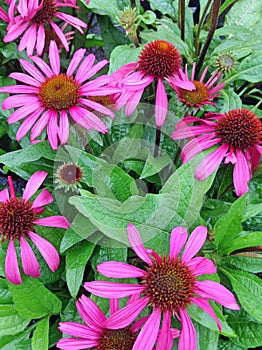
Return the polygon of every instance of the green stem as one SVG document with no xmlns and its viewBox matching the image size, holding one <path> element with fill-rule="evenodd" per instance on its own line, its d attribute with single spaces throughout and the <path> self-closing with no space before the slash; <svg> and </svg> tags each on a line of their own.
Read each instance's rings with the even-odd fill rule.
<svg viewBox="0 0 262 350">
<path fill-rule="evenodd" d="M 184 42 L 185 38 L 185 0 L 180 0 L 179 2 L 178 13 L 179 11 L 178 17 L 179 15 L 179 25 L 181 32 L 181 38 Z"/>
<path fill-rule="evenodd" d="M 200 42 L 199 37 L 200 39 L 200 33 L 203 26 L 204 21 L 206 17 L 207 13 L 208 10 L 212 1 L 213 0 L 208 0 L 204 9 L 201 17 L 199 22 L 196 36 L 195 41 L 196 44 L 195 45 L 196 47 L 195 52 L 195 56 L 196 58 L 199 54 L 200 50 Z"/>
</svg>

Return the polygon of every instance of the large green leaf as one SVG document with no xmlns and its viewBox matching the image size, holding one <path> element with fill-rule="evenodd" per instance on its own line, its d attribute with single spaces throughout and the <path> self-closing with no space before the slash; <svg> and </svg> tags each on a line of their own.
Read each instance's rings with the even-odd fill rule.
<svg viewBox="0 0 262 350">
<path fill-rule="evenodd" d="M 221 253 L 224 254 L 229 254 L 234 251 L 237 250 L 250 247 L 260 246 L 262 241 L 262 231 L 244 231 L 232 240 L 226 240 L 226 242 L 221 249 Z"/>
<path fill-rule="evenodd" d="M 136 62 L 141 51 L 141 47 L 137 48 L 136 48 L 132 45 L 119 45 L 121 46 L 116 46 L 111 53 L 110 60 L 110 64 L 109 73 L 111 74 L 119 68 L 128 63 L 132 62 Z"/>
<path fill-rule="evenodd" d="M 212 350 L 217 349 L 217 344 L 219 336 L 219 334 L 203 326 L 198 323 L 194 322 L 194 326 L 196 330 L 197 334 L 197 343 L 198 341 L 197 349 L 200 350 Z"/>
<path fill-rule="evenodd" d="M 260 21 L 262 12 L 262 2 L 259 0 L 252 0 L 248 1 L 244 0 L 238 0 L 232 7 L 225 17 L 225 23 L 228 25 L 232 25 L 241 26 L 252 29 L 256 23 Z M 241 27 L 239 30 L 241 31 Z"/>
<path fill-rule="evenodd" d="M 34 331 L 32 339 L 32 346 L 33 350 L 46 350 L 48 349 L 49 333 L 49 316 L 44 318 L 38 323 L 38 324 L 35 330 Z"/>
<path fill-rule="evenodd" d="M 233 267 L 234 267 L 239 269 L 241 266 L 241 270 L 242 270 L 253 273 L 258 273 L 262 272 L 262 265 L 261 254 L 257 254 L 257 256 L 254 256 L 254 252 L 249 255 L 245 256 L 237 255 L 227 256 L 223 257 L 221 262 L 222 266 L 227 265 L 232 268 Z"/>
<path fill-rule="evenodd" d="M 32 319 L 36 318 L 40 318 L 45 316 L 55 314 L 61 311 L 62 304 L 59 298 L 48 289 L 37 279 L 25 276 L 23 279 L 23 283 L 19 285 L 8 283 L 9 291 L 11 292 L 15 306 L 19 314 L 26 318 Z"/>
<path fill-rule="evenodd" d="M 118 5 L 117 0 L 111 0 L 110 2 L 106 2 L 103 0 L 92 0 L 87 6 L 86 1 L 87 0 L 81 0 L 81 2 L 89 9 L 93 11 L 91 12 L 97 13 L 103 15 L 108 15 L 114 17 L 117 13 L 118 9 Z"/>
<path fill-rule="evenodd" d="M 224 267 L 220 269 L 229 278 L 235 292 L 239 300 L 241 305 L 247 313 L 249 313 L 256 321 L 262 322 L 262 308 L 261 304 L 262 286 L 262 280 L 256 276 L 246 272 L 238 270 L 233 270 L 227 267 Z"/>
<path fill-rule="evenodd" d="M 0 305 L 0 336 L 9 335 L 14 335 L 20 332 L 27 326 L 30 321 L 30 317 L 28 319 L 26 315 L 21 316 L 18 312 L 15 307 L 15 305 Z"/>
</svg>

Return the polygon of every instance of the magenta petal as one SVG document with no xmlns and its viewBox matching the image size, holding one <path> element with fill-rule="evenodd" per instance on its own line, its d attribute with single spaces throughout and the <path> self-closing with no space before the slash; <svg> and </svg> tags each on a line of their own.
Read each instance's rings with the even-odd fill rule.
<svg viewBox="0 0 262 350">
<path fill-rule="evenodd" d="M 128 226 L 127 230 L 128 232 L 128 238 L 134 252 L 145 262 L 149 265 L 152 266 L 153 264 L 152 260 L 150 256 L 146 250 L 143 244 L 141 237 L 139 233 L 135 227 L 132 223 L 129 223 Z"/>
<path fill-rule="evenodd" d="M 109 302 L 110 304 L 110 314 L 112 314 L 117 311 L 119 310 L 119 299 L 113 298 L 111 298 Z"/>
<path fill-rule="evenodd" d="M 202 257 L 196 257 L 192 259 L 186 264 L 190 268 L 195 276 L 198 276 L 204 274 L 212 274 L 216 273 L 216 267 L 212 261 L 210 259 Z"/>
<path fill-rule="evenodd" d="M 74 54 L 67 69 L 67 73 L 66 71 L 67 76 L 72 76 L 74 72 L 83 58 L 85 54 L 86 50 L 87 49 L 78 49 Z"/>
<path fill-rule="evenodd" d="M 143 327 L 142 331 L 139 334 L 134 344 L 132 349 L 135 350 L 144 350 L 145 348 L 149 350 L 153 348 L 157 338 L 158 334 L 159 327 L 160 325 L 161 313 L 160 309 L 156 308 L 152 313 L 148 319 Z"/>
<path fill-rule="evenodd" d="M 44 188 L 40 193 L 35 199 L 32 204 L 32 208 L 37 208 L 50 204 L 53 200 L 53 198 L 51 194 L 48 190 Z"/>
<path fill-rule="evenodd" d="M 145 276 L 147 274 L 146 271 L 140 269 L 134 266 L 132 266 L 126 263 L 120 262 L 106 262 L 99 264 L 97 267 L 97 271 L 103 275 L 107 277 L 116 278 L 136 278 Z"/>
<path fill-rule="evenodd" d="M 62 110 L 60 113 L 60 123 L 58 131 L 59 134 L 59 138 L 61 142 L 61 144 L 65 144 L 67 141 L 69 137 L 69 123 L 67 114 L 65 110 Z"/>
<path fill-rule="evenodd" d="M 6 202 L 9 198 L 9 193 L 7 188 L 3 189 L 5 190 L 0 191 L 0 203 L 2 203 Z"/>
<path fill-rule="evenodd" d="M 60 322 L 58 327 L 60 331 L 64 333 L 69 334 L 72 336 L 83 338 L 87 338 L 89 340 L 95 340 L 99 338 L 100 336 L 99 332 L 85 325 L 79 323 L 71 322 Z"/>
<path fill-rule="evenodd" d="M 162 126 L 164 123 L 167 115 L 168 109 L 168 101 L 167 96 L 164 85 L 162 79 L 158 79 L 157 87 L 156 92 L 155 112 L 155 116 L 156 126 Z"/>
<path fill-rule="evenodd" d="M 37 171 L 32 175 L 28 181 L 23 194 L 23 198 L 26 202 L 27 201 L 32 197 L 42 184 L 48 174 L 46 171 Z"/>
<path fill-rule="evenodd" d="M 39 264 L 33 251 L 31 247 L 24 237 L 22 235 L 20 239 L 20 243 L 21 257 L 23 270 L 25 274 L 35 278 L 40 276 L 40 269 Z"/>
<path fill-rule="evenodd" d="M 5 264 L 5 271 L 6 277 L 8 281 L 14 284 L 20 284 L 23 282 L 22 281 L 19 269 L 16 251 L 13 238 L 11 239 L 9 243 L 8 248 L 6 253 Z"/>
<path fill-rule="evenodd" d="M 49 267 L 53 272 L 56 271 L 60 263 L 60 260 L 59 255 L 57 251 L 51 243 L 37 234 L 31 231 L 27 233 L 29 234 L 28 235 L 33 242 L 36 246 Z"/>
<path fill-rule="evenodd" d="M 182 256 L 182 260 L 183 262 L 187 262 L 201 249 L 205 242 L 207 237 L 207 228 L 204 226 L 199 226 L 194 229 L 194 230 L 190 236 L 184 249 Z"/>
<path fill-rule="evenodd" d="M 220 320 L 218 318 L 215 313 L 213 309 L 210 305 L 208 301 L 208 300 L 202 298 L 194 297 L 193 297 L 191 301 L 194 303 L 208 314 L 215 320 L 218 326 L 220 333 L 222 330 L 222 328 Z"/>
<path fill-rule="evenodd" d="M 93 329 L 98 332 L 102 330 L 104 322 L 106 321 L 106 317 L 100 309 L 95 302 L 94 302 L 89 298 L 84 295 L 82 295 L 75 304 L 80 315 L 87 325 L 88 324 Z"/>
<path fill-rule="evenodd" d="M 236 302 L 234 295 L 226 288 L 222 285 L 218 283 L 213 281 L 206 280 L 204 281 L 196 281 L 197 293 L 204 298 L 207 298 L 212 300 L 230 309 L 237 310 L 241 309 L 240 308 L 239 306 Z"/>
<path fill-rule="evenodd" d="M 58 49 L 55 41 L 51 40 L 49 48 L 49 57 L 50 65 L 55 76 L 60 74 L 60 59 Z"/>
<path fill-rule="evenodd" d="M 63 216 L 49 216 L 51 217 L 39 218 L 34 221 L 34 224 L 41 225 L 39 226 L 44 226 L 57 227 L 67 229 L 70 227 L 70 224 L 67 219 Z"/>
<path fill-rule="evenodd" d="M 187 239 L 188 236 L 187 231 L 185 227 L 177 227 L 173 229 L 171 233 L 170 244 L 170 259 L 177 259 L 178 256 Z"/>
<path fill-rule="evenodd" d="M 237 160 L 234 166 L 233 177 L 234 186 L 236 191 L 237 196 L 241 196 L 247 192 L 248 190 L 248 182 L 250 179 L 250 170 L 246 159 L 243 153 L 240 149 L 236 149 L 236 158 Z"/>
<path fill-rule="evenodd" d="M 162 328 L 159 333 L 159 336 L 157 340 L 157 350 L 170 350 L 172 349 L 173 341 L 173 335 L 171 332 L 171 315 L 169 311 L 165 311 L 162 323 Z"/>
<path fill-rule="evenodd" d="M 60 339 L 56 345 L 57 348 L 65 350 L 84 350 L 90 348 L 96 347 L 98 345 L 98 341 L 96 340 L 81 339 L 69 338 L 63 338 L 65 339 Z"/>
<path fill-rule="evenodd" d="M 111 329 L 115 329 L 122 328 L 129 326 L 140 313 L 145 308 L 149 301 L 149 297 L 145 297 L 137 300 L 116 312 L 109 317 L 106 321 L 104 325 L 104 327 Z"/>
<path fill-rule="evenodd" d="M 136 293 L 141 293 L 144 289 L 143 285 L 123 284 L 114 282 L 106 281 L 93 281 L 91 282 L 87 282 L 84 284 L 84 288 L 89 291 L 89 292 L 101 297 L 107 298 L 111 298 L 113 296 L 116 298 L 120 298 L 124 297 L 129 296 Z"/>
<path fill-rule="evenodd" d="M 192 322 L 186 310 L 182 309 L 181 308 L 180 312 L 182 327 L 182 329 L 180 335 L 178 346 L 178 350 L 196 350 L 197 346 L 197 343 L 196 332 Z"/>
</svg>

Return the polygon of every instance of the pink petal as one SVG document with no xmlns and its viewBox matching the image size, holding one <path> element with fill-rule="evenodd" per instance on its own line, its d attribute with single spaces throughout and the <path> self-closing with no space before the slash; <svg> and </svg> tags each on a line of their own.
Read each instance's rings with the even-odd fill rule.
<svg viewBox="0 0 262 350">
<path fill-rule="evenodd" d="M 60 263 L 60 259 L 58 253 L 52 244 L 37 234 L 31 231 L 28 234 L 29 237 L 33 242 L 36 246 L 49 267 L 53 272 L 56 271 Z"/>
<path fill-rule="evenodd" d="M 159 326 L 160 326 L 161 313 L 160 309 L 156 308 L 152 313 L 148 319 L 143 327 L 142 331 L 139 334 L 134 344 L 132 349 L 135 350 L 145 350 L 145 343 L 147 349 L 153 349 L 155 343 L 158 335 Z"/>
<path fill-rule="evenodd" d="M 42 74 L 34 65 L 27 61 L 23 59 L 20 59 L 20 63 L 25 70 L 32 76 L 37 80 L 42 83 L 45 81 L 45 77 Z"/>
<path fill-rule="evenodd" d="M 45 61 L 39 57 L 35 56 L 33 56 L 29 58 L 42 70 L 42 72 L 49 78 L 53 76 L 53 72 L 52 71 Z"/>
<path fill-rule="evenodd" d="M 59 133 L 57 122 L 57 111 L 55 111 L 51 113 L 50 118 L 47 125 L 47 133 L 48 139 L 52 148 L 55 150 L 59 149 L 58 148 L 58 131 Z"/>
<path fill-rule="evenodd" d="M 23 194 L 23 198 L 26 202 L 27 201 L 32 197 L 42 184 L 48 174 L 46 171 L 37 171 L 32 175 L 28 181 L 24 191 Z"/>
<path fill-rule="evenodd" d="M 197 343 L 196 332 L 192 322 L 186 310 L 182 309 L 181 308 L 180 312 L 182 327 L 182 329 L 180 335 L 178 346 L 178 350 L 196 350 L 197 346 Z"/>
<path fill-rule="evenodd" d="M 212 300 L 230 309 L 237 310 L 241 309 L 240 308 L 239 306 L 236 302 L 234 295 L 226 288 L 217 282 L 205 280 L 206 281 L 196 281 L 197 293 L 204 298 L 207 298 Z"/>
<path fill-rule="evenodd" d="M 61 29 L 60 29 L 58 25 L 56 25 L 53 21 L 49 21 L 50 24 L 52 28 L 59 38 L 64 47 L 66 51 L 69 51 L 69 48 L 67 40 L 65 35 Z M 59 70 L 60 68 L 60 61 L 59 56 L 58 54 L 59 64 Z M 52 67 L 51 61 L 50 63 L 51 67 Z M 53 72 L 55 72 L 54 69 Z M 58 67 L 57 65 L 57 67 L 56 70 Z M 56 59 L 57 61 L 57 58 Z M 58 64 L 58 61 L 57 62 Z"/>
<path fill-rule="evenodd" d="M 72 336 L 78 337 L 90 340 L 97 340 L 102 335 L 97 331 L 96 331 L 85 325 L 73 322 L 60 322 L 58 327 L 60 331 L 64 333 L 69 334 Z"/>
<path fill-rule="evenodd" d="M 137 107 L 138 103 L 139 103 L 141 98 L 144 91 L 142 89 L 130 94 L 129 98 L 125 100 L 126 106 L 125 110 L 126 116 L 131 116 L 133 112 L 134 112 Z M 121 105 L 121 101 L 119 98 L 119 102 Z M 123 98 L 124 99 L 124 96 L 122 96 Z"/>
<path fill-rule="evenodd" d="M 23 121 L 18 130 L 16 136 L 16 140 L 19 141 L 22 139 L 35 123 L 39 117 L 39 111 L 37 110 L 30 115 Z"/>
<path fill-rule="evenodd" d="M 149 297 L 145 297 L 137 300 L 116 312 L 109 317 L 106 321 L 104 325 L 104 327 L 111 329 L 115 329 L 122 328 L 129 326 L 147 305 L 149 301 Z"/>
<path fill-rule="evenodd" d="M 128 225 L 127 232 L 128 230 L 128 238 L 132 248 L 134 251 L 140 258 L 141 259 L 149 265 L 152 266 L 153 264 L 152 260 L 150 256 L 146 250 L 143 244 L 141 237 L 139 233 L 133 224 L 130 222 Z"/>
<path fill-rule="evenodd" d="M 164 85 L 162 79 L 159 78 L 158 80 L 156 92 L 155 112 L 155 116 L 156 126 L 162 126 L 164 123 L 167 115 L 168 109 L 168 101 L 167 96 Z"/>
<path fill-rule="evenodd" d="M 18 95 L 13 95 L 8 97 L 4 100 L 2 104 L 2 108 L 5 110 L 12 108 L 19 107 L 33 103 L 34 103 L 38 102 L 38 98 L 39 97 L 26 94 L 22 94 Z"/>
<path fill-rule="evenodd" d="M 49 57 L 50 65 L 52 69 L 54 75 L 59 75 L 60 73 L 60 59 L 58 49 L 56 44 L 55 41 L 51 40 L 49 50 Z"/>
<path fill-rule="evenodd" d="M 0 92 L 9 93 L 13 93 L 17 94 L 21 93 L 22 90 L 24 95 L 25 93 L 32 94 L 37 94 L 38 92 L 38 88 L 31 86 L 22 85 L 16 84 L 18 85 L 6 86 L 0 88 Z"/>
<path fill-rule="evenodd" d="M 33 127 L 31 132 L 30 139 L 31 141 L 38 137 L 42 133 L 44 129 L 47 125 L 50 119 L 51 115 L 52 112 L 50 110 L 46 110 L 41 116 L 38 121 L 37 121 Z M 41 115 L 39 114 L 38 114 L 39 116 Z"/>
<path fill-rule="evenodd" d="M 7 188 L 3 189 L 5 190 L 0 191 L 0 203 L 2 203 L 6 202 L 9 198 L 9 193 Z"/>
<path fill-rule="evenodd" d="M 86 28 L 87 26 L 87 24 L 80 20 L 79 19 L 67 14 L 59 12 L 57 12 L 55 16 L 56 17 L 63 20 L 64 21 L 70 24 L 74 27 L 75 27 L 83 34 L 81 27 Z"/>
<path fill-rule="evenodd" d="M 250 179 L 250 170 L 246 159 L 243 153 L 240 149 L 236 149 L 236 158 L 237 160 L 234 166 L 233 177 L 234 186 L 236 191 L 237 196 L 241 196 L 247 192 L 248 190 L 248 182 Z"/>
<path fill-rule="evenodd" d="M 144 271 L 134 266 L 132 266 L 126 263 L 120 262 L 103 262 L 97 266 L 97 271 L 103 275 L 107 277 L 114 278 L 134 278 L 143 277 L 147 274 L 146 271 Z"/>
<path fill-rule="evenodd" d="M 40 269 L 39 264 L 33 251 L 31 247 L 24 237 L 22 236 L 21 235 L 20 241 L 21 257 L 23 270 L 25 274 L 35 278 L 40 276 Z"/>
<path fill-rule="evenodd" d="M 35 224 L 42 226 L 56 227 L 61 228 L 68 229 L 70 226 L 70 224 L 67 219 L 63 216 L 51 216 L 49 217 L 39 218 L 34 221 L 34 225 Z"/>
<path fill-rule="evenodd" d="M 74 54 L 67 69 L 66 75 L 68 76 L 72 76 L 74 72 L 83 58 L 85 54 L 86 50 L 87 49 L 78 49 Z"/>
<path fill-rule="evenodd" d="M 8 281 L 14 284 L 20 284 L 23 282 L 22 281 L 19 269 L 16 251 L 13 238 L 11 239 L 8 246 L 6 254 L 5 263 L 5 271 L 6 277 Z"/>
<path fill-rule="evenodd" d="M 165 311 L 162 323 L 162 328 L 159 333 L 160 333 L 158 338 L 157 341 L 157 350 L 170 350 L 172 349 L 173 341 L 173 336 L 171 332 L 171 315 L 169 311 Z"/>
<path fill-rule="evenodd" d="M 65 110 L 62 110 L 60 113 L 60 123 L 58 131 L 59 135 L 59 137 L 61 144 L 65 144 L 67 141 L 69 137 L 69 123 L 67 114 Z"/>
<path fill-rule="evenodd" d="M 119 299 L 113 298 L 111 298 L 109 302 L 110 302 L 110 314 L 112 314 L 117 311 L 119 310 Z"/>
<path fill-rule="evenodd" d="M 38 88 L 40 86 L 40 82 L 28 75 L 24 73 L 11 73 L 9 76 L 14 79 L 22 82 L 30 86 L 33 86 Z M 21 92 L 23 92 L 22 90 Z"/>
<path fill-rule="evenodd" d="M 176 260 L 180 252 L 186 241 L 188 236 L 187 231 L 185 227 L 177 227 L 172 230 L 170 240 L 170 259 Z"/>
<path fill-rule="evenodd" d="M 213 318 L 216 322 L 218 326 L 219 331 L 221 332 L 222 330 L 221 322 L 220 321 L 216 315 L 213 309 L 210 305 L 208 301 L 208 300 L 196 297 L 194 297 L 190 300 L 194 303 L 199 307 L 202 309 Z"/>
<path fill-rule="evenodd" d="M 37 55 L 42 55 L 45 43 L 45 31 L 44 26 L 41 22 L 40 25 L 38 27 L 37 37 L 36 44 Z"/>
<path fill-rule="evenodd" d="M 102 330 L 105 320 L 106 322 L 106 317 L 100 309 L 95 302 L 94 302 L 89 298 L 84 295 L 82 295 L 75 304 L 80 315 L 85 322 L 87 324 L 95 331 L 99 332 Z"/>
<path fill-rule="evenodd" d="M 30 105 L 29 104 L 22 107 L 17 110 L 8 117 L 8 123 L 11 124 L 16 122 L 24 118 L 25 118 L 32 113 L 39 113 L 39 116 L 44 110 L 44 109 L 39 102 L 37 102 Z"/>
<path fill-rule="evenodd" d="M 195 176 L 198 180 L 203 180 L 209 176 L 211 174 L 218 168 L 226 154 L 228 149 L 228 144 L 224 144 L 218 148 L 203 159 L 196 169 Z"/>
<path fill-rule="evenodd" d="M 60 339 L 56 345 L 57 348 L 65 350 L 84 350 L 90 348 L 96 347 L 99 344 L 97 340 L 80 339 L 70 338 L 63 338 L 65 339 Z"/>
<path fill-rule="evenodd" d="M 106 281 L 94 281 L 90 282 L 86 282 L 83 287 L 91 293 L 101 297 L 109 298 L 113 296 L 115 297 L 113 298 L 120 298 L 124 297 L 129 296 L 136 293 L 141 293 L 145 288 L 141 285 L 127 284 L 123 284 L 114 282 Z"/>
<path fill-rule="evenodd" d="M 182 256 L 182 262 L 186 262 L 190 261 L 193 256 L 201 249 L 205 242 L 207 237 L 207 228 L 204 226 L 199 226 L 194 229 L 187 242 L 184 250 Z"/>
<path fill-rule="evenodd" d="M 211 125 L 201 125 L 197 126 L 186 126 L 182 128 L 180 128 L 176 130 L 171 134 L 171 138 L 174 140 L 178 140 L 188 138 L 193 137 L 210 132 L 214 132 L 215 130 L 215 126 Z"/>
<path fill-rule="evenodd" d="M 93 54 L 89 54 L 83 61 L 79 67 L 79 68 L 75 76 L 76 81 L 80 84 L 85 81 L 89 79 L 88 78 L 92 76 L 92 75 L 89 74 L 89 70 L 90 71 L 95 60 L 95 56 Z"/>
<path fill-rule="evenodd" d="M 53 201 L 53 197 L 52 195 L 48 190 L 44 188 L 41 192 L 35 199 L 32 204 L 32 208 L 38 208 L 49 204 Z"/>
<path fill-rule="evenodd" d="M 213 262 L 209 259 L 202 257 L 196 257 L 188 261 L 186 265 L 190 268 L 195 276 L 197 276 L 205 274 L 212 274 L 216 273 L 216 267 Z"/>
<path fill-rule="evenodd" d="M 110 116 L 112 118 L 116 117 L 115 116 L 113 112 L 108 108 L 102 105 L 101 104 L 91 100 L 83 99 L 79 99 L 78 102 L 85 106 L 89 107 L 90 108 L 95 111 L 97 111 L 107 116 Z"/>
</svg>

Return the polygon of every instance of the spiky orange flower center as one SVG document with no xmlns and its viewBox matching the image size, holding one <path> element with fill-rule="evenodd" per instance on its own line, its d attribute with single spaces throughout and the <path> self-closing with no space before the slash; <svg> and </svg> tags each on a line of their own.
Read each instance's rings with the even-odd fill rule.
<svg viewBox="0 0 262 350">
<path fill-rule="evenodd" d="M 54 0 L 44 0 L 42 8 L 36 13 L 31 22 L 34 23 L 39 24 L 43 24 L 52 20 L 56 12 L 56 5 Z"/>
<path fill-rule="evenodd" d="M 49 77 L 39 88 L 39 99 L 42 101 L 46 108 L 51 109 L 60 110 L 65 109 L 76 104 L 79 97 L 80 96 L 79 91 L 80 86 L 73 77 L 69 77 L 63 74 L 59 74 L 61 75 Z"/>
<path fill-rule="evenodd" d="M 255 145 L 260 143 L 262 138 L 262 125 L 260 120 L 254 113 L 249 110 L 245 109 L 236 109 L 225 113 L 223 117 L 218 120 L 216 128 L 216 133 L 218 137 L 222 138 L 223 143 L 227 143 L 231 146 L 244 150 Z"/>
<path fill-rule="evenodd" d="M 180 88 L 179 89 L 179 94 L 186 104 L 193 107 L 196 106 L 200 105 L 209 99 L 209 92 L 208 88 L 204 85 L 204 83 L 197 81 L 194 80 L 193 83 L 194 84 L 196 89 L 191 91 Z"/>
<path fill-rule="evenodd" d="M 36 218 L 35 214 L 32 208 L 32 204 L 21 199 L 15 198 L 11 198 L 4 203 L 0 203 L 0 239 L 3 241 L 10 240 L 11 238 L 18 239 L 22 236 L 26 236 L 28 232 L 33 230 L 34 225 L 33 223 Z"/>
<path fill-rule="evenodd" d="M 146 276 L 142 278 L 141 282 L 145 287 L 144 294 L 150 298 L 150 304 L 155 307 L 159 307 L 162 311 L 169 310 L 171 313 L 176 312 L 190 304 L 194 292 L 195 278 L 190 270 L 179 258 L 175 260 L 171 260 L 165 257 L 159 262 L 155 261 L 153 266 L 148 268 Z"/>
<path fill-rule="evenodd" d="M 134 343 L 136 339 L 136 335 L 129 329 L 131 328 L 125 327 L 127 328 L 112 330 L 105 330 L 102 334 L 99 340 L 99 345 L 95 348 L 98 350 L 132 350 L 133 346 Z"/>
<path fill-rule="evenodd" d="M 179 71 L 182 61 L 179 52 L 174 45 L 166 41 L 162 40 L 156 40 L 147 44 L 141 52 L 139 58 L 138 63 L 138 67 L 144 74 L 152 75 L 156 78 L 163 78 L 171 76 Z"/>
<path fill-rule="evenodd" d="M 77 164 L 72 163 L 68 163 L 63 165 L 58 169 L 58 173 L 57 174 L 59 182 L 61 182 L 66 185 L 73 185 L 81 180 L 83 174 L 81 168 L 76 165 Z"/>
</svg>

